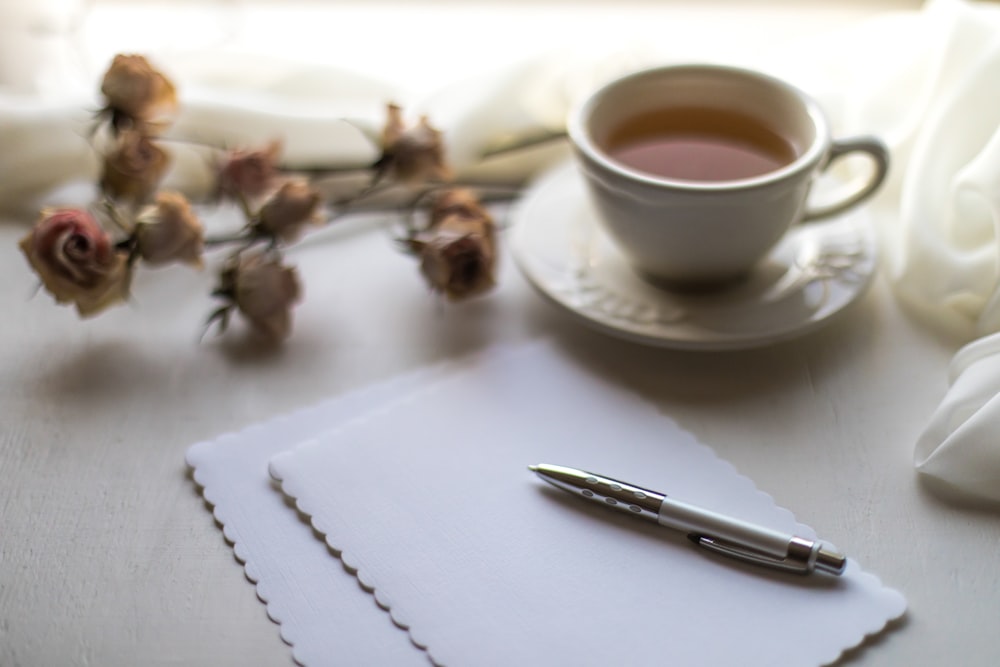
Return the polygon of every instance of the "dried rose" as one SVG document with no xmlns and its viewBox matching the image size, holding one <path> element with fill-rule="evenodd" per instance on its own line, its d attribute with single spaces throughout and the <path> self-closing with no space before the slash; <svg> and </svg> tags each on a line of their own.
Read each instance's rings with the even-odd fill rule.
<svg viewBox="0 0 1000 667">
<path fill-rule="evenodd" d="M 416 233 L 408 240 L 408 245 L 420 258 L 420 269 L 432 289 L 441 292 L 451 301 L 458 301 L 479 295 L 491 289 L 496 284 L 494 275 L 496 260 L 494 220 L 469 190 L 449 190 L 439 196 L 433 205 L 428 226 L 425 230 Z"/>
<path fill-rule="evenodd" d="M 452 173 L 445 159 L 442 133 L 430 125 L 427 117 L 421 117 L 417 125 L 407 125 L 403 120 L 401 107 L 390 103 L 387 108 L 387 121 L 382 133 L 382 155 L 376 164 L 379 176 L 388 175 L 398 181 L 414 185 L 429 181 L 447 181 L 451 179 Z"/>
<path fill-rule="evenodd" d="M 319 222 L 317 212 L 321 198 L 320 193 L 303 180 L 292 180 L 285 183 L 261 208 L 254 227 L 257 232 L 277 238 L 285 242 L 295 241 L 301 234 L 305 225 Z"/>
<path fill-rule="evenodd" d="M 169 165 L 169 157 L 166 151 L 159 147 L 150 137 L 133 130 L 129 130 L 121 133 L 117 140 L 117 145 L 104 159 L 100 186 L 103 192 L 112 199 L 138 204 L 144 203 L 149 200 L 163 178 Z"/>
<path fill-rule="evenodd" d="M 192 210 L 188 200 L 181 194 L 174 192 L 162 192 L 157 195 L 155 204 L 144 211 L 138 218 L 135 230 L 136 251 L 143 260 L 152 265 L 181 262 L 201 267 L 204 242 L 204 227 Z"/>
<path fill-rule="evenodd" d="M 455 215 L 471 222 L 477 222 L 481 224 L 487 224 L 491 229 L 495 226 L 490 215 L 478 198 L 471 190 L 463 188 L 450 188 L 437 194 L 433 200 L 431 208 L 428 227 L 433 228 L 449 217 Z"/>
<path fill-rule="evenodd" d="M 218 167 L 217 188 L 219 195 L 234 198 L 244 197 L 250 199 L 260 196 L 271 188 L 277 171 L 277 161 L 283 148 L 279 141 L 274 141 L 262 149 L 250 150 L 237 149 L 227 152 Z"/>
<path fill-rule="evenodd" d="M 242 254 L 232 259 L 222 272 L 219 286 L 213 294 L 224 298 L 230 303 L 222 309 L 223 325 L 225 321 L 225 312 L 234 305 L 256 330 L 268 338 L 275 341 L 287 338 L 291 331 L 291 307 L 300 300 L 301 288 L 296 270 L 292 267 L 284 266 L 274 253 Z"/>
<path fill-rule="evenodd" d="M 102 81 L 101 90 L 106 99 L 106 110 L 111 114 L 113 126 L 117 129 L 140 125 L 151 131 L 175 114 L 178 106 L 176 89 L 169 79 L 150 65 L 146 58 L 140 55 L 120 55 L 115 56 Z"/>
<path fill-rule="evenodd" d="M 127 298 L 131 274 L 126 253 L 115 248 L 109 235 L 86 210 L 68 208 L 44 211 L 32 231 L 21 240 L 19 246 L 30 264 L 40 278 L 46 290 L 51 293 L 57 303 L 74 303 L 80 316 L 86 317 L 94 315 L 108 307 Z"/>
</svg>

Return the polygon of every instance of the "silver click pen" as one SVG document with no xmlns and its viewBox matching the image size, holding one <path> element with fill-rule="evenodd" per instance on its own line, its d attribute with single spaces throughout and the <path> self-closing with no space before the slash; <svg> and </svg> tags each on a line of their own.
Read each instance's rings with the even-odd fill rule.
<svg viewBox="0 0 1000 667">
<path fill-rule="evenodd" d="M 578 469 L 546 464 L 528 466 L 540 478 L 558 488 L 599 503 L 686 533 L 692 542 L 711 551 L 748 562 L 803 574 L 819 571 L 840 576 L 846 568 L 846 557 L 827 548 L 819 541 L 806 539 L 729 517 L 670 498 L 663 494 Z"/>
</svg>

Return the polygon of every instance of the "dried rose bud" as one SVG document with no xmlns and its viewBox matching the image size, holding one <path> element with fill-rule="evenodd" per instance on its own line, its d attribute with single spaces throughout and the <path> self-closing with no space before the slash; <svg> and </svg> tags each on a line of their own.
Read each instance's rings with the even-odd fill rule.
<svg viewBox="0 0 1000 667">
<path fill-rule="evenodd" d="M 40 278 L 46 290 L 61 304 L 73 303 L 82 317 L 95 315 L 106 308 L 127 298 L 131 274 L 126 253 L 115 248 L 109 235 L 87 211 L 79 209 L 58 209 L 44 211 L 31 232 L 21 240 L 19 246 L 30 264 Z"/>
<path fill-rule="evenodd" d="M 417 125 L 407 125 L 403 120 L 401 107 L 390 103 L 387 108 L 387 121 L 382 133 L 382 154 L 377 164 L 379 175 L 388 175 L 398 181 L 413 185 L 429 181 L 447 181 L 451 179 L 452 173 L 445 160 L 444 149 L 441 132 L 430 125 L 426 117 L 421 117 Z"/>
<path fill-rule="evenodd" d="M 175 192 L 162 192 L 157 195 L 155 204 L 143 212 L 138 218 L 135 231 L 136 251 L 143 260 L 152 265 L 181 262 L 201 267 L 204 241 L 204 227 L 192 210 L 190 204 L 184 196 Z"/>
<path fill-rule="evenodd" d="M 317 210 L 321 199 L 320 193 L 303 180 L 292 180 L 285 183 L 264 205 L 261 209 L 254 227 L 257 232 L 271 236 L 286 242 L 295 241 L 301 234 L 306 225 L 318 222 Z"/>
<path fill-rule="evenodd" d="M 466 190 L 450 190 L 438 197 L 433 206 L 427 229 L 416 233 L 409 241 L 409 246 L 420 258 L 420 270 L 433 290 L 443 293 L 451 302 L 478 296 L 495 286 L 496 251 L 495 246 L 495 223 L 473 194 Z"/>
<path fill-rule="evenodd" d="M 471 190 L 463 188 L 451 188 L 437 194 L 432 203 L 428 228 L 433 228 L 446 218 L 450 216 L 457 215 L 464 219 L 482 224 L 488 224 L 492 230 L 494 224 L 490 215 L 478 198 Z"/>
<path fill-rule="evenodd" d="M 301 288 L 296 269 L 282 265 L 280 258 L 272 254 L 262 253 L 242 254 L 234 258 L 224 269 L 220 277 L 220 285 L 214 293 L 228 300 L 249 322 L 259 332 L 269 339 L 277 341 L 288 337 L 291 331 L 291 307 L 300 300 Z"/>
<path fill-rule="evenodd" d="M 218 167 L 217 188 L 219 195 L 232 198 L 244 197 L 250 199 L 260 196 L 271 188 L 277 171 L 277 162 L 282 150 L 280 141 L 273 141 L 263 149 L 249 150 L 232 150 L 227 152 Z"/>
<path fill-rule="evenodd" d="M 140 204 L 149 200 L 163 178 L 169 165 L 169 157 L 166 151 L 159 147 L 150 137 L 133 130 L 123 131 L 118 138 L 116 147 L 105 156 L 100 184 L 102 191 L 112 199 Z"/>
<path fill-rule="evenodd" d="M 150 65 L 142 55 L 116 55 L 102 82 L 101 91 L 106 99 L 106 109 L 110 112 L 115 129 L 140 125 L 150 130 L 158 124 L 162 124 L 176 113 L 178 105 L 175 87 L 169 79 Z"/>
</svg>

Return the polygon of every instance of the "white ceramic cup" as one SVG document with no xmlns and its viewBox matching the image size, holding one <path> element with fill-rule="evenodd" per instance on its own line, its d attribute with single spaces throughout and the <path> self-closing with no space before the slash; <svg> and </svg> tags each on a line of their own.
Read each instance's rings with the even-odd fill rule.
<svg viewBox="0 0 1000 667">
<path fill-rule="evenodd" d="M 876 191 L 888 171 L 888 151 L 878 139 L 867 137 L 833 141 L 825 115 L 814 100 L 790 84 L 757 72 L 727 66 L 687 65 L 657 68 L 625 76 L 601 87 L 571 113 L 568 123 L 571 144 L 604 228 L 636 270 L 653 281 L 673 285 L 723 283 L 745 276 L 770 252 L 793 224 L 830 217 L 860 203 Z M 784 139 L 792 149 L 792 160 L 764 174 L 738 180 L 679 180 L 656 175 L 625 165 L 609 154 L 609 139 L 617 130 L 640 115 L 661 110 L 692 108 L 735 112 L 754 119 Z M 837 202 L 818 208 L 809 207 L 807 200 L 813 180 L 836 159 L 852 153 L 865 154 L 875 165 L 865 181 L 851 188 Z"/>
</svg>

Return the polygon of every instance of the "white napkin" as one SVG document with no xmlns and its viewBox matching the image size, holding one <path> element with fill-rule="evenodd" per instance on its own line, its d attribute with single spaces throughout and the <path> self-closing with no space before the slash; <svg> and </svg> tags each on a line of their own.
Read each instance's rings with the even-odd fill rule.
<svg viewBox="0 0 1000 667">
<path fill-rule="evenodd" d="M 824 665 L 904 612 L 905 600 L 851 560 L 843 577 L 798 577 L 710 556 L 690 544 L 684 536 L 550 489 L 525 468 L 539 462 L 577 466 L 665 492 L 743 519 L 810 538 L 815 534 L 724 461 L 640 397 L 591 372 L 554 345 L 538 343 L 491 354 L 367 419 L 273 458 L 271 468 L 287 493 L 366 584 L 439 665 L 607 664 Z"/>
<path fill-rule="evenodd" d="M 182 102 L 181 113 L 166 137 L 220 146 L 245 146 L 281 139 L 284 159 L 296 166 L 331 165 L 331 155 L 342 164 L 361 164 L 374 161 L 377 150 L 361 131 L 345 119 L 377 130 L 387 101 L 407 97 L 401 87 L 333 67 L 315 67 L 274 58 L 215 53 L 176 55 L 165 65 L 154 60 L 177 84 Z M 14 208 L 70 180 L 84 178 L 95 180 L 97 165 L 93 150 L 84 139 L 93 123 L 93 112 L 101 106 L 98 96 L 5 94 L 0 86 L 0 144 L 6 148 L 0 156 L 0 206 Z M 202 150 L 174 142 L 168 146 L 176 160 L 167 184 L 197 197 L 205 195 L 213 182 Z"/>
<path fill-rule="evenodd" d="M 1000 502 L 1000 462 L 998 433 L 1000 421 L 1000 333 L 982 338 L 962 348 L 953 359 L 950 366 L 951 388 L 931 419 L 931 423 L 917 443 L 915 462 L 920 472 L 943 483 L 957 494 Z"/>
</svg>

